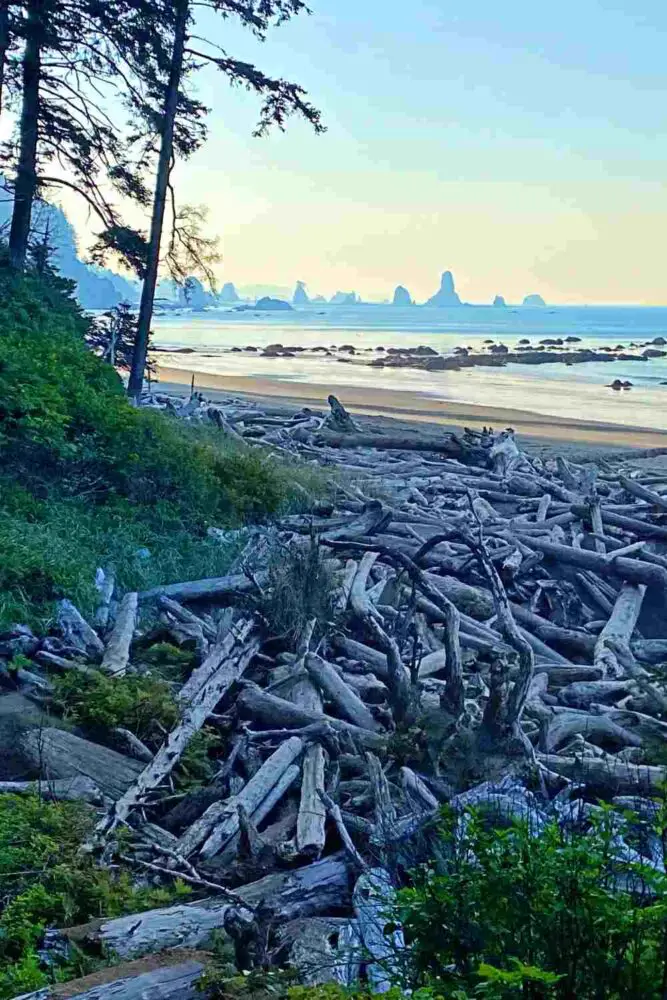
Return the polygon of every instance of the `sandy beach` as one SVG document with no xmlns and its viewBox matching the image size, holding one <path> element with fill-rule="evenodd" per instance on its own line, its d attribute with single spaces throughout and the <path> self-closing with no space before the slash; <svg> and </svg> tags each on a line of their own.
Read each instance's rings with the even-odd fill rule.
<svg viewBox="0 0 667 1000">
<path fill-rule="evenodd" d="M 350 411 L 356 414 L 377 418 L 383 422 L 426 425 L 422 429 L 455 430 L 467 426 L 480 428 L 490 424 L 496 427 L 511 426 L 533 448 L 557 448 L 572 454 L 615 451 L 667 448 L 667 433 L 649 428 L 626 427 L 620 424 L 546 416 L 519 409 L 480 406 L 437 399 L 411 391 L 402 392 L 380 388 L 336 385 L 335 392 Z M 325 406 L 331 385 L 242 376 L 226 376 L 197 372 L 194 385 L 212 399 L 230 395 L 241 395 L 275 405 L 287 404 L 317 408 Z M 193 372 L 184 369 L 159 366 L 158 373 L 160 391 L 177 394 L 189 391 Z"/>
</svg>

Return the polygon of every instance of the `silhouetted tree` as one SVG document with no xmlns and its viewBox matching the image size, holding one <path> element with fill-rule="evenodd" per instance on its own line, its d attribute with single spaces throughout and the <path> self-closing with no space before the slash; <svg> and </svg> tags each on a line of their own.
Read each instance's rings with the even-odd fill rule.
<svg viewBox="0 0 667 1000">
<path fill-rule="evenodd" d="M 122 302 L 92 321 L 86 340 L 89 347 L 103 359 L 118 369 L 129 370 L 131 362 L 136 332 L 136 316 L 131 305 L 127 302 Z M 145 369 L 152 374 L 154 370 L 154 364 L 149 360 Z"/>
<path fill-rule="evenodd" d="M 198 48 L 193 47 L 189 31 L 193 19 L 194 0 L 175 0 L 171 56 L 163 90 L 158 123 L 159 148 L 150 232 L 148 241 L 135 348 L 128 386 L 128 395 L 137 399 L 142 390 L 143 376 L 160 262 L 160 255 L 171 171 L 176 155 L 189 156 L 205 138 L 202 105 L 188 95 L 186 89 L 189 79 L 205 64 L 214 64 L 232 85 L 240 85 L 260 95 L 263 101 L 255 135 L 264 135 L 272 125 L 284 130 L 287 118 L 294 114 L 300 115 L 319 132 L 323 130 L 319 112 L 307 101 L 305 91 L 297 84 L 267 76 L 254 65 L 229 57 L 222 49 L 207 46 L 205 41 L 197 41 Z M 234 17 L 259 38 L 264 39 L 270 27 L 308 10 L 303 0 L 197 0 L 196 7 L 209 9 L 224 18 Z M 202 245 L 197 227 L 187 240 L 181 240 L 180 249 L 198 264 L 211 260 L 211 246 Z M 173 206 L 171 248 L 175 247 L 179 237 L 174 238 L 179 216 Z"/>
</svg>

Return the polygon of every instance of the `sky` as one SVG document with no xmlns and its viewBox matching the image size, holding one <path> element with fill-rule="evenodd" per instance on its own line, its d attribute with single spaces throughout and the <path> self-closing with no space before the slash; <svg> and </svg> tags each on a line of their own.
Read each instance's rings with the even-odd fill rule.
<svg viewBox="0 0 667 1000">
<path fill-rule="evenodd" d="M 390 297 L 399 282 L 419 301 L 436 291 L 441 271 L 451 269 L 463 300 L 489 303 L 497 293 L 513 303 L 534 292 L 552 303 L 667 304 L 667 4 L 662 0 L 562 0 L 557 4 L 515 0 L 310 0 L 314 12 L 275 29 L 263 46 L 232 25 L 207 14 L 195 30 L 236 56 L 256 61 L 265 71 L 301 82 L 322 112 L 327 133 L 316 137 L 305 123 L 291 121 L 286 132 L 258 140 L 251 135 L 258 107 L 255 97 L 231 88 L 213 70 L 200 73 L 197 94 L 211 107 L 209 141 L 191 160 L 177 167 L 176 184 L 182 201 L 209 207 L 209 230 L 219 236 L 223 259 L 219 280 L 292 286 L 302 279 L 312 294 L 354 289 L 369 300 Z"/>
</svg>

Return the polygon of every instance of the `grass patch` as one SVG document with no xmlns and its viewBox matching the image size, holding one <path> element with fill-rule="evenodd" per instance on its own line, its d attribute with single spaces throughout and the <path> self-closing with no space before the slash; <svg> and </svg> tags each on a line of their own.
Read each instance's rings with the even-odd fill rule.
<svg viewBox="0 0 667 1000">
<path fill-rule="evenodd" d="M 294 642 L 305 626 L 312 619 L 316 620 L 316 631 L 322 631 L 327 624 L 333 622 L 335 617 L 334 600 L 336 584 L 335 576 L 323 557 L 322 548 L 310 539 L 304 539 L 300 548 L 293 545 L 288 547 L 276 541 L 273 546 L 269 560 L 269 583 L 259 610 L 270 624 L 274 635 L 285 640 L 288 645 Z"/>
</svg>

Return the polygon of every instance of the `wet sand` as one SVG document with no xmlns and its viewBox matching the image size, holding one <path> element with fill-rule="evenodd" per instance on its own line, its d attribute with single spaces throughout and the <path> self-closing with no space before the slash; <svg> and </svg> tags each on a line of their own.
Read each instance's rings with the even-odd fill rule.
<svg viewBox="0 0 667 1000">
<path fill-rule="evenodd" d="M 559 450 L 571 453 L 593 454 L 625 450 L 667 448 L 667 433 L 649 428 L 636 428 L 615 424 L 546 416 L 523 410 L 481 406 L 437 399 L 427 395 L 376 388 L 336 385 L 335 393 L 352 413 L 378 418 L 396 428 L 396 423 L 430 425 L 433 430 L 459 430 L 466 425 L 477 429 L 489 424 L 496 428 L 510 426 L 537 448 L 557 446 Z M 332 386 L 244 376 L 227 376 L 196 372 L 194 385 L 212 399 L 222 396 L 239 395 L 276 405 L 324 407 Z M 193 372 L 183 369 L 159 366 L 159 391 L 177 394 L 189 391 Z"/>
</svg>

